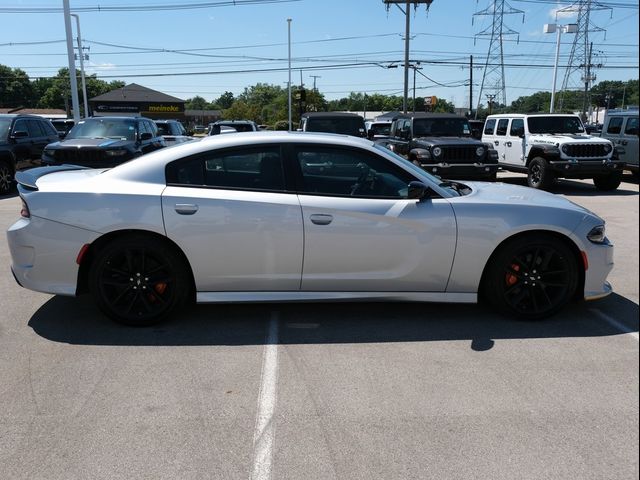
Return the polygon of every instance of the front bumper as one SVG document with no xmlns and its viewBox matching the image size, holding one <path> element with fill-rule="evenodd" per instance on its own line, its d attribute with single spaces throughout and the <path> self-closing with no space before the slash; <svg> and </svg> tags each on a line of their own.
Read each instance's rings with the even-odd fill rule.
<svg viewBox="0 0 640 480">
<path fill-rule="evenodd" d="M 487 178 L 495 176 L 499 168 L 498 164 L 470 163 L 457 163 L 455 164 L 442 162 L 440 163 L 424 163 L 419 160 L 421 168 L 432 174 L 437 175 L 443 178 L 472 179 L 470 178 Z"/>
<path fill-rule="evenodd" d="M 606 159 L 584 160 L 571 160 L 562 160 L 548 161 L 551 169 L 565 178 L 586 178 L 598 175 L 607 175 L 616 172 L 622 172 L 625 167 L 625 162 L 619 161 L 607 161 Z"/>
<path fill-rule="evenodd" d="M 584 297 L 585 300 L 594 300 L 608 296 L 612 292 L 612 288 L 610 284 L 606 279 L 614 266 L 614 246 L 608 241 L 603 244 L 591 244 L 587 246 L 586 252 L 588 264 L 588 268 L 585 272 Z"/>
</svg>

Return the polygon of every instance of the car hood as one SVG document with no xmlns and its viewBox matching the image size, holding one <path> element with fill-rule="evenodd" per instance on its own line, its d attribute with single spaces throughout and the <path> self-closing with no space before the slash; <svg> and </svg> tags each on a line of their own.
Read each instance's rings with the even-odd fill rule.
<svg viewBox="0 0 640 480">
<path fill-rule="evenodd" d="M 77 139 L 70 139 L 53 143 L 48 145 L 46 149 L 62 149 L 75 148 L 79 149 L 84 148 L 95 148 L 102 149 L 123 147 L 132 143 L 133 142 L 130 140 L 110 139 L 102 138 L 81 138 Z"/>
<path fill-rule="evenodd" d="M 480 146 L 483 144 L 480 141 L 472 138 L 464 137 L 449 137 L 443 136 L 441 137 L 436 136 L 432 137 L 417 137 L 414 141 L 431 145 L 447 145 L 466 146 L 464 145 L 473 146 Z"/>
<path fill-rule="evenodd" d="M 553 134 L 550 133 L 546 134 L 531 134 L 529 140 L 532 144 L 533 142 L 540 143 L 558 143 L 562 142 L 581 143 L 590 143 L 588 144 L 599 143 L 606 144 L 611 143 L 607 140 L 597 136 L 582 134 Z"/>
<path fill-rule="evenodd" d="M 463 199 L 467 202 L 474 203 L 530 206 L 557 208 L 568 210 L 587 215 L 598 216 L 582 206 L 571 201 L 562 196 L 553 194 L 548 192 L 527 187 L 498 182 L 471 182 L 463 181 L 463 183 L 471 188 L 472 192 L 461 197 L 454 197 L 454 200 Z"/>
</svg>

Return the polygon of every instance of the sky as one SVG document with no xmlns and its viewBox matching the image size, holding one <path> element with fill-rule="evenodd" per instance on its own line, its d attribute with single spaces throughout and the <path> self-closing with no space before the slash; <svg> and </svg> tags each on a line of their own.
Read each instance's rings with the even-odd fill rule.
<svg viewBox="0 0 640 480">
<path fill-rule="evenodd" d="M 79 15 L 83 46 L 89 47 L 85 70 L 106 81 L 119 80 L 135 83 L 184 99 L 199 95 L 211 102 L 228 90 L 236 96 L 252 85 L 266 83 L 286 87 L 288 79 L 288 19 L 290 19 L 292 84 L 316 87 L 329 100 L 348 96 L 350 92 L 403 95 L 405 14 L 395 5 L 387 5 L 381 0 L 235 0 L 108 0 L 70 0 L 71 11 Z M 415 78 L 416 96 L 437 96 L 463 108 L 470 105 L 470 56 L 474 56 L 472 104 L 476 106 L 490 42 L 491 16 L 473 14 L 492 10 L 492 0 L 434 0 L 428 10 L 424 4 L 411 10 L 410 63 L 417 67 Z M 503 43 L 507 103 L 539 91 L 551 91 L 557 35 L 543 33 L 544 23 L 576 23 L 575 15 L 556 15 L 556 11 L 573 3 L 550 0 L 509 0 L 505 8 L 523 12 L 504 15 L 504 25 L 515 33 L 505 36 Z M 54 76 L 59 69 L 68 65 L 62 0 L 0 0 L 0 64 L 26 71 L 30 78 Z M 590 40 L 593 44 L 593 63 L 603 65 L 595 70 L 597 81 L 638 79 L 638 0 L 592 0 L 599 5 L 612 8 L 592 11 Z M 575 35 L 566 33 L 561 36 L 557 89 L 561 87 Z M 579 89 L 580 73 L 572 75 L 568 86 Z M 414 70 L 410 70 L 408 95 L 412 97 Z M 492 90 L 485 87 L 482 98 Z"/>
</svg>

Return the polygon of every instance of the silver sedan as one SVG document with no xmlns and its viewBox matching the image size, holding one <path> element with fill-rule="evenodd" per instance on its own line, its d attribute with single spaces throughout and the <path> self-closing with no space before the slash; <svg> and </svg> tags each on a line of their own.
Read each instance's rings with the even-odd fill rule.
<svg viewBox="0 0 640 480">
<path fill-rule="evenodd" d="M 21 218 L 7 230 L 14 274 L 19 284 L 31 290 L 73 296 L 89 292 L 105 315 L 126 324 L 149 325 L 162 320 L 188 302 L 264 302 L 352 300 L 393 301 L 475 302 L 482 297 L 502 311 L 515 316 L 534 319 L 552 315 L 574 299 L 597 299 L 612 292 L 606 278 L 613 266 L 613 248 L 605 235 L 603 219 L 564 198 L 529 188 L 497 183 L 442 181 L 386 149 L 366 140 L 341 135 L 277 132 L 254 132 L 216 136 L 151 153 L 106 171 L 69 166 L 36 168 L 16 175 L 22 203 Z"/>
</svg>

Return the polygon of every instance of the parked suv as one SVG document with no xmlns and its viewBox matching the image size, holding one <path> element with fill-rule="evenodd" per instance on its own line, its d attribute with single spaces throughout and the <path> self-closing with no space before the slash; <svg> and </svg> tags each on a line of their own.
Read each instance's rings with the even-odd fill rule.
<svg viewBox="0 0 640 480">
<path fill-rule="evenodd" d="M 396 116 L 392 122 L 390 138 L 378 141 L 431 173 L 444 178 L 465 178 L 495 180 L 498 168 L 497 152 L 489 145 L 471 137 L 471 131 L 467 118 L 458 115 L 443 113 L 416 113 Z"/>
<path fill-rule="evenodd" d="M 37 116 L 18 114 L 2 114 L 0 118 L 0 195 L 8 193 L 13 187 L 13 180 L 16 170 L 27 168 L 40 165 L 40 160 L 42 152 L 46 145 L 58 139 L 58 133 L 49 120 Z"/>
<path fill-rule="evenodd" d="M 587 134 L 579 117 L 571 114 L 500 114 L 487 117 L 482 138 L 484 142 L 490 143 L 498 150 L 500 166 L 505 170 L 526 173 L 528 186 L 539 189 L 550 189 L 556 178 L 592 178 L 597 190 L 615 190 L 620 184 L 624 162 L 620 161 L 612 143 L 608 140 Z"/>
<path fill-rule="evenodd" d="M 632 171 L 636 175 L 638 175 L 639 169 L 639 109 L 619 110 L 607 110 L 600 136 L 613 142 L 619 149 L 619 158 L 626 163 L 625 168 Z"/>
<path fill-rule="evenodd" d="M 106 168 L 115 166 L 131 159 L 166 146 L 165 140 L 159 135 L 157 127 L 153 120 L 142 117 L 105 117 L 88 118 L 80 121 L 67 135 L 64 140 L 47 145 L 42 156 L 42 163 L 46 165 L 71 164 L 86 166 L 94 168 Z"/>
<path fill-rule="evenodd" d="M 227 127 L 226 130 L 230 132 L 229 128 L 233 128 L 237 132 L 245 132 L 258 131 L 259 129 L 258 125 L 254 122 L 249 120 L 220 120 L 213 123 L 209 124 L 208 129 L 208 135 L 213 135 L 221 133 L 221 131 L 226 129 L 222 127 Z"/>
<path fill-rule="evenodd" d="M 183 125 L 178 120 L 156 120 L 155 123 L 159 133 L 164 139 L 168 147 L 169 146 L 193 140 L 194 137 L 188 136 L 187 132 Z"/>
<path fill-rule="evenodd" d="M 304 113 L 301 117 L 299 131 L 312 132 L 318 132 L 342 134 L 360 137 L 366 137 L 366 132 L 364 118 L 359 115 L 351 113 L 331 112 L 310 112 Z"/>
</svg>

